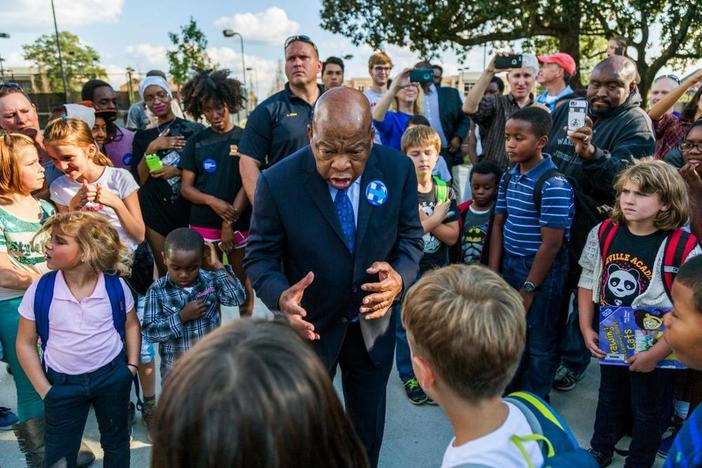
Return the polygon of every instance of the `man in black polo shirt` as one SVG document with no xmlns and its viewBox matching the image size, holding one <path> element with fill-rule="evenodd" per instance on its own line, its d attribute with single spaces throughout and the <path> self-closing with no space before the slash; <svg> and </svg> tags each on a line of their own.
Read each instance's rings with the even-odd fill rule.
<svg viewBox="0 0 702 468">
<path fill-rule="evenodd" d="M 245 191 L 252 205 L 257 181 L 262 169 L 273 165 L 299 149 L 309 144 L 307 126 L 311 123 L 313 107 L 318 98 L 324 91 L 322 86 L 317 84 L 317 75 L 321 70 L 322 64 L 319 59 L 318 49 L 307 35 L 290 36 L 284 43 L 285 59 L 285 72 L 288 82 L 283 90 L 273 95 L 258 105 L 249 117 L 244 133 L 239 145 L 240 163 L 240 171 Z"/>
</svg>

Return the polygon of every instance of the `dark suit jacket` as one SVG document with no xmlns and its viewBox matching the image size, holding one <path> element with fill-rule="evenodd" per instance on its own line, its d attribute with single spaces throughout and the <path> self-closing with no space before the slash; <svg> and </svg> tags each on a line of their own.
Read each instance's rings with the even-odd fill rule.
<svg viewBox="0 0 702 468">
<path fill-rule="evenodd" d="M 328 367 L 334 365 L 344 340 L 348 319 L 356 314 L 366 293 L 360 289 L 361 284 L 377 281 L 377 275 L 369 276 L 365 271 L 374 261 L 387 261 L 402 277 L 405 291 L 415 281 L 423 248 L 422 236 L 423 232 L 418 216 L 417 183 L 413 165 L 409 159 L 393 149 L 379 145 L 374 145 L 361 178 L 355 255 L 351 254 L 344 244 L 342 231 L 326 181 L 318 174 L 313 154 L 308 145 L 262 173 L 257 185 L 249 239 L 246 251 L 245 266 L 257 294 L 270 310 L 277 310 L 280 293 L 312 271 L 315 275 L 314 281 L 305 291 L 302 304 L 320 336 L 314 347 Z M 383 318 L 374 320 L 359 319 L 366 348 L 376 365 L 393 350 L 394 332 L 389 311 Z M 368 184 L 376 180 L 382 181 L 388 189 L 388 198 L 385 204 L 375 207 L 366 200 L 365 191 Z"/>
<path fill-rule="evenodd" d="M 439 104 L 440 120 L 445 136 L 450 141 L 454 136 L 458 136 L 462 141 L 466 138 L 470 124 L 469 118 L 464 113 L 462 109 L 463 105 L 458 90 L 454 88 L 446 87 L 437 87 Z"/>
</svg>

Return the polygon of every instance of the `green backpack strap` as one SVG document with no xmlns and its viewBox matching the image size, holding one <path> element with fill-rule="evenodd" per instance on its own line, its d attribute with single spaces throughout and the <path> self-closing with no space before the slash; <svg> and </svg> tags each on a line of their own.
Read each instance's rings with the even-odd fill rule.
<svg viewBox="0 0 702 468">
<path fill-rule="evenodd" d="M 446 182 L 442 179 L 436 176 L 432 176 L 435 186 L 437 202 L 442 203 L 448 200 L 448 186 Z"/>
</svg>

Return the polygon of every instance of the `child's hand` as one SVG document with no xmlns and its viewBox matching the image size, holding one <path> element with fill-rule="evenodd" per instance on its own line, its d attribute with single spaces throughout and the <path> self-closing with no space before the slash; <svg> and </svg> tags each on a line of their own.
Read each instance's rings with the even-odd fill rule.
<svg viewBox="0 0 702 468">
<path fill-rule="evenodd" d="M 97 191 L 96 187 L 87 183 L 87 181 L 83 180 L 81 189 L 79 190 L 69 202 L 69 208 L 72 210 L 80 210 L 86 204 L 90 202 L 94 202 L 96 197 Z"/>
<path fill-rule="evenodd" d="M 658 362 L 657 358 L 648 351 L 642 351 L 631 356 L 627 361 L 629 365 L 629 370 L 633 372 L 647 373 L 651 372 L 655 369 Z"/>
<path fill-rule="evenodd" d="M 599 337 L 598 333 L 593 330 L 595 329 L 589 328 L 589 329 L 582 331 L 584 342 L 587 348 L 595 358 L 601 359 L 605 357 L 606 353 L 599 348 Z"/>
<path fill-rule="evenodd" d="M 179 313 L 182 324 L 199 318 L 203 316 L 206 312 L 208 308 L 208 305 L 200 299 L 195 299 L 187 304 Z"/>
<path fill-rule="evenodd" d="M 234 249 L 234 245 L 235 243 L 234 238 L 233 227 L 228 222 L 222 223 L 221 236 L 220 248 L 229 255 L 229 252 Z"/>
<path fill-rule="evenodd" d="M 114 208 L 123 201 L 113 192 L 99 184 L 96 187 L 96 192 L 94 200 L 97 203 Z"/>
<path fill-rule="evenodd" d="M 436 216 L 442 221 L 446 219 L 448 215 L 450 209 L 451 203 L 450 201 L 446 201 L 436 205 L 433 212 L 431 216 Z"/>
<path fill-rule="evenodd" d="M 214 271 L 218 269 L 223 268 L 223 265 L 219 259 L 217 252 L 213 244 L 209 242 L 205 242 L 205 247 L 203 251 L 202 265 L 204 270 Z"/>
</svg>

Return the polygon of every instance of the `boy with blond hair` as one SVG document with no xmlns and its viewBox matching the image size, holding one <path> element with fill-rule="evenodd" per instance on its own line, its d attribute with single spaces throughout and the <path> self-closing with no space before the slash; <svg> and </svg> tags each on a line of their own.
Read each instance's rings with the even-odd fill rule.
<svg viewBox="0 0 702 468">
<path fill-rule="evenodd" d="M 453 265 L 427 273 L 408 291 L 402 310 L 402 322 L 406 328 L 415 375 L 424 391 L 445 410 L 456 433 L 443 456 L 442 468 L 447 468 L 469 463 L 478 465 L 512 467 L 540 466 L 544 458 L 537 443 L 532 441 L 514 442 L 514 436 L 524 436 L 532 433 L 531 426 L 519 408 L 501 398 L 519 363 L 525 345 L 526 335 L 525 311 L 520 295 L 497 274 L 480 265 Z"/>
<path fill-rule="evenodd" d="M 407 130 L 403 135 L 401 142 L 402 151 L 413 161 L 418 184 L 419 216 L 424 232 L 424 253 L 419 265 L 419 277 L 429 270 L 449 265 L 449 247 L 456 243 L 459 235 L 458 210 L 454 194 L 448 185 L 441 179 L 432 175 L 438 159 L 441 146 L 440 136 L 433 128 L 423 125 L 418 125 Z M 426 403 L 432 404 L 414 376 L 406 334 L 399 317 L 399 304 L 395 311 L 396 323 L 396 366 L 408 398 L 412 404 L 419 405 Z"/>
</svg>

